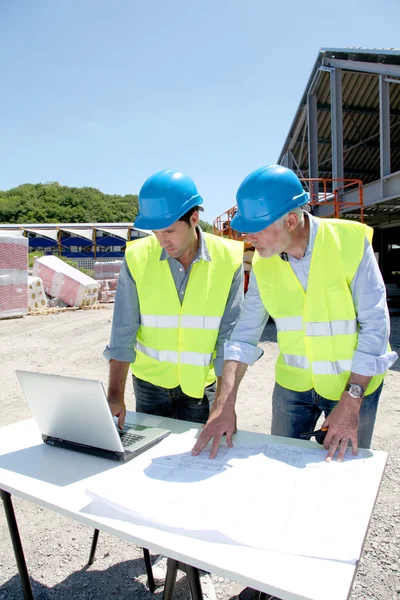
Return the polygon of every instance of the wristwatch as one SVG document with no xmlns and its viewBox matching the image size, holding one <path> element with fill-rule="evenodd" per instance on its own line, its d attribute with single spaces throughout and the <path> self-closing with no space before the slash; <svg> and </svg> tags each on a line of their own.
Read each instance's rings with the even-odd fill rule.
<svg viewBox="0 0 400 600">
<path fill-rule="evenodd" d="M 345 391 L 349 393 L 350 396 L 357 399 L 362 399 L 364 396 L 365 391 L 361 385 L 353 383 L 351 383 L 346 385 L 345 390 Z"/>
</svg>

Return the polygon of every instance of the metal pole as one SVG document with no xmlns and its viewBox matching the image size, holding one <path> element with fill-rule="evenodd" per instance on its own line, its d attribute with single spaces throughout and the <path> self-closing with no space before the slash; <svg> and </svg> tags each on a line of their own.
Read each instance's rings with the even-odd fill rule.
<svg viewBox="0 0 400 600">
<path fill-rule="evenodd" d="M 174 596 L 174 593 L 176 581 L 178 566 L 178 561 L 168 558 L 167 563 L 167 569 L 166 578 L 164 586 L 163 600 L 172 600 Z"/>
<path fill-rule="evenodd" d="M 332 70 L 330 73 L 331 110 L 331 128 L 332 150 L 332 179 L 343 179 L 344 175 L 343 160 L 343 117 L 342 94 L 342 70 L 338 68 Z M 333 182 L 333 190 L 340 186 L 340 182 Z"/>
<path fill-rule="evenodd" d="M 91 547 L 89 559 L 88 561 L 88 565 L 92 565 L 94 561 L 97 544 L 99 535 L 99 530 L 95 528 L 94 532 Z"/>
<path fill-rule="evenodd" d="M 307 99 L 308 123 L 308 152 L 309 174 L 310 178 L 319 178 L 318 163 L 318 134 L 317 111 L 317 99 L 316 92 L 312 94 L 308 94 Z M 310 201 L 318 201 L 318 182 L 310 182 Z"/>
<path fill-rule="evenodd" d="M 390 109 L 390 85 L 383 75 L 379 75 L 379 104 L 380 126 L 380 176 L 382 178 L 390 174 L 391 165 L 390 164 Z"/>
<path fill-rule="evenodd" d="M 151 593 L 154 593 L 155 589 L 155 585 L 150 557 L 149 550 L 144 548 L 143 549 L 144 558 L 146 569 L 146 571 L 148 579 L 148 586 Z"/>
<path fill-rule="evenodd" d="M 297 173 L 298 176 L 304 179 L 306 179 L 301 169 L 292 152 L 293 151 L 290 151 L 290 155 L 293 162 L 296 167 Z"/>
<path fill-rule="evenodd" d="M 293 170 L 293 158 L 291 152 L 288 151 L 286 154 L 287 158 L 286 157 L 286 162 L 287 164 L 285 166 L 290 169 Z"/>
<path fill-rule="evenodd" d="M 94 226 L 93 228 L 93 233 L 92 237 L 93 247 L 94 260 L 96 261 L 97 251 L 97 241 L 96 230 Z"/>
<path fill-rule="evenodd" d="M 199 570 L 196 568 L 186 564 L 186 572 L 189 583 L 190 590 L 191 596 L 191 600 L 203 600 L 203 595 L 201 587 Z"/>
<path fill-rule="evenodd" d="M 7 522 L 13 547 L 21 584 L 23 595 L 25 600 L 34 600 L 28 572 L 25 559 L 14 511 L 10 493 L 0 489 L 1 500 L 2 499 Z"/>
<path fill-rule="evenodd" d="M 283 164 L 281 165 L 288 168 L 288 152 L 286 152 L 283 156 L 281 164 Z"/>
</svg>

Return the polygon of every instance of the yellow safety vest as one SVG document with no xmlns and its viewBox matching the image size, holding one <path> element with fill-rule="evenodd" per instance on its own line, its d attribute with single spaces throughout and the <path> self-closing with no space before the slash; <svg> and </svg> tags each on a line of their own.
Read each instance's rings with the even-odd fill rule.
<svg viewBox="0 0 400 600">
<path fill-rule="evenodd" d="M 279 255 L 264 259 L 256 252 L 253 261 L 253 267 L 262 301 L 267 311 L 275 319 L 280 354 L 276 362 L 275 373 L 277 383 L 288 389 L 301 392 L 314 388 L 319 395 L 330 400 L 339 400 L 350 375 L 353 355 L 357 345 L 358 327 L 350 286 L 364 253 L 365 237 L 371 242 L 373 230 L 365 225 L 355 222 L 331 219 L 318 219 L 319 224 L 312 256 L 307 288 L 305 293 L 289 262 L 281 259 Z M 365 394 L 374 392 L 383 380 L 384 375 L 372 377 Z"/>
<path fill-rule="evenodd" d="M 127 264 L 136 283 L 139 299 L 141 325 L 138 331 L 136 343 L 136 360 L 131 365 L 132 372 L 139 378 L 159 386 L 170 389 L 180 385 L 184 393 L 191 397 L 202 398 L 204 394 L 204 387 L 214 382 L 216 378 L 213 365 L 218 334 L 234 275 L 243 260 L 243 244 L 208 234 L 203 233 L 211 261 L 201 260 L 193 264 L 182 304 L 180 302 L 168 260 L 160 260 L 162 249 L 154 235 L 127 244 L 126 257 Z"/>
</svg>

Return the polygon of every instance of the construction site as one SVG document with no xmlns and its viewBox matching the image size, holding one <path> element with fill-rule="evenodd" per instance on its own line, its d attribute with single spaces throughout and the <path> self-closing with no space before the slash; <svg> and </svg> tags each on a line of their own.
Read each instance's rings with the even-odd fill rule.
<svg viewBox="0 0 400 600">
<path fill-rule="evenodd" d="M 294 170 L 301 180 L 310 197 L 309 208 L 314 216 L 351 219 L 366 223 L 374 229 L 373 248 L 387 288 L 389 307 L 400 306 L 400 50 L 378 50 L 325 48 L 320 51 L 310 75 L 277 163 Z M 217 234 L 244 240 L 245 236 L 231 230 L 230 223 L 236 211 L 234 205 L 214 221 L 214 229 Z M 246 263 L 252 259 L 248 253 Z M 252 252 L 249 245 L 245 250 Z"/>
<path fill-rule="evenodd" d="M 296 171 L 310 197 L 308 208 L 314 216 L 356 220 L 374 227 L 373 248 L 386 285 L 392 327 L 391 346 L 400 356 L 400 50 L 329 49 L 319 52 L 277 162 Z M 126 242 L 149 234 L 126 223 L 36 224 L 0 224 L 0 235 L 8 240 L 0 272 L 5 278 L 0 283 L 0 357 L 2 381 L 0 426 L 10 425 L 31 416 L 15 375 L 15 368 L 97 379 L 107 384 L 109 367 L 102 354 L 110 336 L 113 313 L 113 300 Z M 35 597 L 50 600 L 76 598 L 80 600 L 117 598 L 122 600 L 162 598 L 162 589 L 153 594 L 148 590 L 142 549 L 110 535 L 101 533 L 95 563 L 91 566 L 86 565 L 93 533 L 90 528 L 17 497 L 14 502 Z M 400 366 L 399 361 L 387 372 L 371 448 L 388 452 L 388 463 L 351 594 L 351 600 L 398 600 L 400 596 L 399 570 L 400 524 Z M 274 366 L 278 353 L 275 324 L 269 320 L 260 341 L 264 355 L 247 372 L 239 393 L 238 408 L 238 428 L 269 434 L 271 423 L 271 399 L 274 382 Z M 0 600 L 18 600 L 23 597 L 5 517 L 0 510 Z M 214 233 L 230 238 L 245 240 L 245 235 L 232 230 L 230 225 L 237 208 L 228 204 L 226 212 L 214 220 Z M 234 581 L 212 575 L 219 600 L 229 600 L 244 587 Z M 75 260 L 81 267 L 94 269 L 94 279 L 60 265 L 62 255 Z M 244 262 L 247 288 L 254 248 L 245 243 Z M 190 597 L 183 575 L 177 584 L 176 597 L 185 600 Z M 128 378 L 126 390 L 127 409 L 135 410 L 132 380 Z M 27 251 L 44 251 L 28 275 Z M 30 290 L 29 284 L 36 286 L 44 303 L 41 308 Z"/>
</svg>

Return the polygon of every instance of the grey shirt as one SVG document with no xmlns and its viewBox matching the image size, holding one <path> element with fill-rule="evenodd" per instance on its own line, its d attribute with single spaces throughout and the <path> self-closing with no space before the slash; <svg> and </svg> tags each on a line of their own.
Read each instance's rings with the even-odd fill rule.
<svg viewBox="0 0 400 600">
<path fill-rule="evenodd" d="M 350 286 L 359 326 L 357 347 L 353 354 L 352 372 L 366 376 L 371 376 L 384 373 L 398 358 L 397 353 L 387 351 L 390 331 L 390 323 L 386 299 L 386 289 L 372 247 L 366 239 L 363 257 Z M 225 345 L 225 360 L 234 360 L 252 365 L 264 353 L 257 345 L 269 316 L 261 299 L 255 275 L 251 273 L 249 287 L 241 313 L 230 339 Z M 307 287 L 312 254 L 319 223 L 318 219 L 306 213 L 310 223 L 309 241 L 304 257 L 297 259 L 289 255 L 285 255 L 305 292 Z"/>
<path fill-rule="evenodd" d="M 104 351 L 104 357 L 108 360 L 114 359 L 123 362 L 133 363 L 136 357 L 135 346 L 137 333 L 140 326 L 140 310 L 138 294 L 136 284 L 125 260 L 124 260 L 119 277 L 114 307 L 113 319 L 110 343 Z M 235 324 L 238 319 L 243 301 L 243 266 L 240 266 L 234 275 L 224 313 L 221 320 L 216 346 L 216 357 L 214 361 L 214 367 L 217 376 L 221 376 L 224 357 L 224 343 L 228 339 Z M 208 251 L 206 241 L 200 227 L 197 227 L 200 238 L 199 248 L 197 253 L 186 272 L 181 263 L 172 257 L 163 249 L 159 260 L 167 260 L 175 283 L 179 298 L 182 304 L 188 283 L 191 270 L 194 264 L 202 260 L 207 261 L 212 260 Z"/>
</svg>

